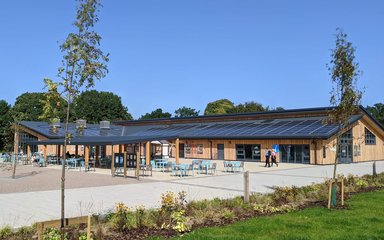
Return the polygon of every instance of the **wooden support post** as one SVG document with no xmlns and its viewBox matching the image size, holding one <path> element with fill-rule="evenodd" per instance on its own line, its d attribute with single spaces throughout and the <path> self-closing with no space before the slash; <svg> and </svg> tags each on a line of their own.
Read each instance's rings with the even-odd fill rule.
<svg viewBox="0 0 384 240">
<path fill-rule="evenodd" d="M 140 151 L 136 152 L 136 176 L 137 180 L 139 180 L 140 170 L 140 160 L 141 162 L 140 155 Z"/>
<path fill-rule="evenodd" d="M 113 150 L 113 144 L 112 146 L 112 153 L 111 168 L 111 174 L 113 178 L 115 175 L 115 154 Z"/>
<path fill-rule="evenodd" d="M 87 240 L 90 240 L 91 238 L 91 215 L 88 215 L 87 228 Z"/>
<path fill-rule="evenodd" d="M 124 172 L 124 178 L 128 177 L 127 176 L 127 155 L 125 151 L 123 154 L 123 158 Z"/>
<path fill-rule="evenodd" d="M 344 176 L 341 180 L 341 205 L 344 206 Z"/>
<path fill-rule="evenodd" d="M 334 179 L 330 180 L 329 187 L 329 194 L 328 205 L 328 209 L 330 209 L 331 205 L 331 198 L 332 190 L 333 180 Z"/>
<path fill-rule="evenodd" d="M 78 155 L 78 145 L 75 145 L 75 157 L 78 157 L 79 153 Z"/>
<path fill-rule="evenodd" d="M 179 138 L 177 138 L 175 142 L 176 147 L 176 151 L 175 156 L 176 164 L 179 164 Z"/>
<path fill-rule="evenodd" d="M 120 144 L 119 147 L 119 153 L 122 153 L 123 151 L 123 145 Z"/>
<path fill-rule="evenodd" d="M 145 147 L 146 153 L 146 165 L 149 165 L 150 163 L 150 159 L 151 161 L 150 156 L 150 148 L 151 144 L 149 140 L 147 143 L 146 141 L 146 149 Z"/>
<path fill-rule="evenodd" d="M 85 169 L 87 169 L 89 165 L 88 166 L 89 162 L 89 145 L 86 145 L 85 147 L 85 151 L 84 155 L 85 159 Z"/>
<path fill-rule="evenodd" d="M 31 148 L 29 144 L 27 146 L 27 162 L 29 162 L 31 158 Z"/>
<path fill-rule="evenodd" d="M 48 162 L 47 157 L 47 145 L 44 145 L 43 148 L 43 155 L 45 164 L 46 166 Z"/>
<path fill-rule="evenodd" d="M 244 203 L 249 203 L 249 171 L 246 171 L 244 174 Z"/>
<path fill-rule="evenodd" d="M 61 145 L 58 145 L 58 151 L 57 155 L 60 160 L 62 158 L 61 149 Z"/>
</svg>

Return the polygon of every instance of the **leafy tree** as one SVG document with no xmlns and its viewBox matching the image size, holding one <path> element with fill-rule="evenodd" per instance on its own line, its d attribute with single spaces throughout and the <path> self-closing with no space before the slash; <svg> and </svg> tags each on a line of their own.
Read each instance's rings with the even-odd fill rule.
<svg viewBox="0 0 384 240">
<path fill-rule="evenodd" d="M 146 113 L 146 114 L 141 116 L 139 119 L 141 120 L 145 119 L 149 119 L 166 118 L 170 118 L 172 116 L 171 113 L 167 112 L 162 112 L 164 111 L 160 108 L 159 108 L 155 110 L 150 113 Z"/>
<path fill-rule="evenodd" d="M 263 112 L 267 110 L 262 106 L 262 104 L 256 102 L 250 101 L 252 102 L 246 102 L 243 104 L 239 104 L 234 107 L 234 108 L 229 110 L 228 113 L 239 113 L 256 112 Z"/>
<path fill-rule="evenodd" d="M 189 117 L 198 116 L 200 111 L 196 111 L 195 109 L 191 108 L 189 108 L 184 106 L 180 108 L 179 107 L 176 111 L 175 109 L 175 117 Z"/>
<path fill-rule="evenodd" d="M 384 104 L 382 103 L 377 103 L 372 106 L 367 106 L 366 109 L 370 114 L 384 126 Z"/>
<path fill-rule="evenodd" d="M 234 106 L 233 102 L 227 99 L 221 99 L 216 101 L 208 103 L 203 114 L 206 115 L 225 114 L 226 114 L 233 110 Z"/>
<path fill-rule="evenodd" d="M 347 41 L 347 35 L 341 30 L 337 28 L 336 43 L 335 49 L 332 50 L 331 55 L 331 62 L 327 66 L 331 76 L 332 82 L 334 86 L 331 93 L 330 104 L 335 107 L 329 114 L 328 122 L 337 123 L 339 126 L 339 130 L 336 136 L 336 149 L 340 149 L 341 137 L 348 125 L 348 121 L 351 116 L 356 113 L 359 107 L 362 93 L 357 87 L 357 80 L 360 75 L 357 62 L 355 62 L 355 48 L 353 47 L 351 42 Z M 338 153 L 335 158 L 334 165 L 333 179 L 336 180 L 336 171 L 340 153 Z M 336 189 L 336 182 L 332 187 Z M 335 194 L 332 198 L 336 198 Z M 336 192 L 335 190 L 331 192 Z"/>
<path fill-rule="evenodd" d="M 73 24 L 76 30 L 76 33 L 69 33 L 65 41 L 60 45 L 60 49 L 63 54 L 62 66 L 58 70 L 58 74 L 59 80 L 56 82 L 50 79 L 44 79 L 51 101 L 45 103 L 58 106 L 58 102 L 61 95 L 67 102 L 65 109 L 66 114 L 65 121 L 65 134 L 63 151 L 66 152 L 66 148 L 71 136 L 68 131 L 68 125 L 72 103 L 76 97 L 84 88 L 87 89 L 95 86 L 95 80 L 99 80 L 106 76 L 107 71 L 108 54 L 104 54 L 102 50 L 99 48 L 101 39 L 98 33 L 93 30 L 94 25 L 98 22 L 97 8 L 101 6 L 99 0 L 79 0 L 79 6 L 77 7 L 76 20 Z M 62 240 L 64 236 L 64 204 L 65 182 L 65 164 L 62 164 L 61 189 L 61 218 Z M 42 116 L 43 118 L 54 117 L 55 112 L 55 108 L 47 106 Z"/>
<path fill-rule="evenodd" d="M 286 110 L 282 107 L 277 107 L 272 110 L 278 111 L 281 111 Z"/>
<path fill-rule="evenodd" d="M 12 118 L 10 114 L 11 106 L 4 100 L 0 100 L 0 150 L 4 150 L 10 148 L 8 147 L 12 146 L 13 141 L 12 136 L 12 126 L 11 128 L 12 122 Z"/>
<path fill-rule="evenodd" d="M 131 120 L 132 116 L 127 112 L 127 108 L 123 106 L 122 102 L 120 97 L 116 95 L 111 92 L 101 92 L 94 90 L 86 91 L 80 94 L 78 98 L 76 98 L 74 108 L 74 114 L 77 119 L 81 118 L 86 120 L 91 123 L 97 123 L 103 120 Z"/>
<path fill-rule="evenodd" d="M 38 121 L 43 112 L 43 104 L 42 102 L 45 98 L 44 93 L 37 93 L 39 92 L 32 93 L 28 93 L 28 92 L 22 94 L 16 98 L 16 102 L 12 108 L 11 113 L 13 118 L 18 120 L 19 121 L 25 120 L 26 121 Z"/>
</svg>

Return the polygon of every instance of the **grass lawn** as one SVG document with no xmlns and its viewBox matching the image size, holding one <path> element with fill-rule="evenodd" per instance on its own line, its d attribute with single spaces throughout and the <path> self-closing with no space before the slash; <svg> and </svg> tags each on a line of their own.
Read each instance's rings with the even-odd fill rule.
<svg viewBox="0 0 384 240">
<path fill-rule="evenodd" d="M 359 194 L 352 197 L 348 202 L 348 209 L 344 210 L 330 210 L 318 207 L 296 212 L 268 217 L 260 217 L 247 220 L 223 227 L 217 227 L 201 229 L 192 232 L 176 239 L 253 239 L 280 239 L 278 240 L 297 239 L 301 240 L 308 239 L 346 239 L 350 240 L 354 239 L 358 240 L 365 239 L 384 239 L 384 190 L 379 191 Z"/>
</svg>

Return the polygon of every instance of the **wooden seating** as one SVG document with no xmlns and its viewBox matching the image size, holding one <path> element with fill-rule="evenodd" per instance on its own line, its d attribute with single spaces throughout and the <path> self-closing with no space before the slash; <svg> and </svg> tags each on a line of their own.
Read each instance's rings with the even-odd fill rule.
<svg viewBox="0 0 384 240">
<path fill-rule="evenodd" d="M 213 163 L 211 166 L 210 165 L 208 169 L 212 175 L 216 174 L 217 163 Z"/>
</svg>

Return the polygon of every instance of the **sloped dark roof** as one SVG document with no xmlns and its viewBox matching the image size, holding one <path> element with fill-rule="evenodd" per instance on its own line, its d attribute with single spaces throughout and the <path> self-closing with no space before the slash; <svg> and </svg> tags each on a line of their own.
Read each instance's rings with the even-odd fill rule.
<svg viewBox="0 0 384 240">
<path fill-rule="evenodd" d="M 93 124 L 88 124 L 82 135 L 76 132 L 76 128 L 74 124 L 69 124 L 69 132 L 74 135 L 70 143 L 79 145 L 86 144 L 103 145 L 136 143 L 154 140 L 169 140 L 178 138 L 183 139 L 311 139 L 315 138 L 320 139 L 324 139 L 328 138 L 336 133 L 338 129 L 338 124 L 323 124 L 326 115 L 322 117 L 284 118 L 279 119 L 255 120 L 242 121 L 197 123 L 160 125 L 132 126 L 123 126 L 111 125 L 110 130 L 100 130 L 99 125 Z M 29 142 L 32 144 L 63 144 L 64 132 L 63 126 L 57 133 L 50 132 L 48 123 L 38 122 L 20 122 L 20 124 L 34 131 L 47 136 L 48 140 Z M 363 115 L 355 115 L 350 118 L 349 123 L 351 124 L 361 119 Z"/>
<path fill-rule="evenodd" d="M 273 119 L 265 120 L 240 121 L 202 124 L 176 124 L 153 127 L 130 135 L 130 136 L 143 137 L 156 137 L 159 139 L 172 135 L 183 139 L 200 139 L 198 138 L 207 139 L 275 139 L 280 138 L 285 139 L 289 138 L 302 139 L 320 138 L 324 139 L 328 138 L 336 133 L 339 126 L 336 124 L 325 124 L 323 123 L 326 117 L 309 117 L 307 118 Z M 351 124 L 362 118 L 362 115 L 355 115 L 350 118 L 349 123 Z"/>
</svg>

